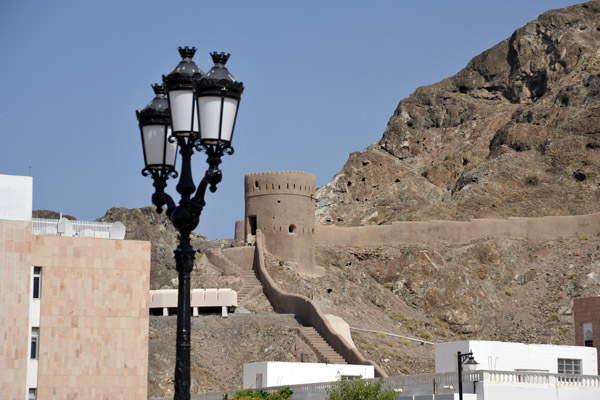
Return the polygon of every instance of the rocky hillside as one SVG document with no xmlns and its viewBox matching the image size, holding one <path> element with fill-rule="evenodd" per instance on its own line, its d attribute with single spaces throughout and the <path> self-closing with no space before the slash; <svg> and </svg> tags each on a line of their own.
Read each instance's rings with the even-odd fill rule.
<svg viewBox="0 0 600 400">
<path fill-rule="evenodd" d="M 284 290 L 302 294 L 312 299 L 326 312 L 342 317 L 354 328 L 377 331 L 352 330 L 353 341 L 366 357 L 376 362 L 390 375 L 434 372 L 433 346 L 406 339 L 413 338 L 433 343 L 467 339 L 510 341 L 530 343 L 574 344 L 572 304 L 574 298 L 598 295 L 600 288 L 600 248 L 596 238 L 583 237 L 553 241 L 528 241 L 520 239 L 500 238 L 483 239 L 462 245 L 449 245 L 440 243 L 387 247 L 346 247 L 317 246 L 316 261 L 323 270 L 323 276 L 312 278 L 300 276 L 287 266 L 281 267 L 273 257 L 267 258 L 269 272 Z"/>
<path fill-rule="evenodd" d="M 514 32 L 512 36 L 474 58 L 466 67 L 454 76 L 432 85 L 418 88 L 413 94 L 401 101 L 390 120 L 381 140 L 359 153 L 354 153 L 332 181 L 317 191 L 317 221 L 342 225 L 381 224 L 396 220 L 463 219 L 478 217 L 531 216 L 583 214 L 600 211 L 600 2 L 594 1 L 562 9 L 550 11 Z"/>
<path fill-rule="evenodd" d="M 464 219 L 479 217 L 570 215 L 600 212 L 600 2 L 593 2 L 548 12 L 514 33 L 511 37 L 476 57 L 458 74 L 433 85 L 420 88 L 398 105 L 381 140 L 361 152 L 353 153 L 340 172 L 317 192 L 317 221 L 341 225 L 382 224 L 395 220 Z M 354 328 L 377 331 L 352 330 L 356 347 L 390 374 L 433 372 L 433 346 L 406 338 L 437 342 L 468 338 L 543 343 L 573 344 L 572 301 L 575 297 L 597 295 L 600 288 L 600 248 L 596 238 L 585 236 L 552 242 L 502 238 L 483 239 L 462 245 L 431 243 L 415 246 L 337 248 L 318 245 L 315 259 L 323 275 L 314 278 L 298 276 L 292 268 L 267 255 L 268 270 L 283 289 L 311 297 L 326 312 L 341 316 Z M 239 388 L 242 364 L 247 361 L 274 360 L 315 361 L 315 356 L 296 335 L 298 323 L 290 317 L 238 314 L 226 320 L 214 315 L 194 319 L 192 332 L 193 392 Z M 101 221 L 122 221 L 127 227 L 127 239 L 152 240 L 151 288 L 177 287 L 172 250 L 176 247 L 176 233 L 168 220 L 149 207 L 141 209 L 110 209 Z M 149 396 L 168 396 L 172 391 L 175 317 L 152 317 L 150 327 Z M 192 243 L 199 251 L 192 279 L 192 287 L 239 287 L 239 277 L 225 275 L 201 253 L 208 248 L 234 245 L 229 241 L 211 242 L 196 234 Z"/>
<path fill-rule="evenodd" d="M 177 288 L 177 274 L 173 252 L 177 246 L 178 234 L 164 213 L 156 214 L 154 205 L 140 209 L 112 208 L 108 210 L 104 216 L 95 220 L 101 222 L 111 222 L 122 221 L 126 227 L 126 240 L 146 240 L 151 242 L 151 289 L 172 288 Z M 196 266 L 202 261 L 202 254 L 206 249 L 232 246 L 233 240 L 208 240 L 204 237 L 192 232 L 191 242 L 193 247 L 198 251 Z M 195 268 L 191 283 L 193 287 L 207 287 L 215 282 L 214 276 L 210 276 L 206 269 Z"/>
</svg>

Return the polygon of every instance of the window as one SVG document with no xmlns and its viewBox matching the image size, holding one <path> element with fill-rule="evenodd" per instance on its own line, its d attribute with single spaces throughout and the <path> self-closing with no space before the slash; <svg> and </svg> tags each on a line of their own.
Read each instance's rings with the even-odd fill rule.
<svg viewBox="0 0 600 400">
<path fill-rule="evenodd" d="M 30 355 L 30 359 L 34 360 L 38 360 L 39 342 L 39 328 L 35 327 L 33 327 L 31 333 L 31 344 Z"/>
<path fill-rule="evenodd" d="M 584 323 L 583 325 L 583 329 L 584 335 L 583 333 L 584 341 L 584 346 L 589 347 L 594 347 L 593 342 L 593 327 L 592 323 Z"/>
<path fill-rule="evenodd" d="M 558 374 L 581 374 L 581 359 L 558 359 Z"/>
<path fill-rule="evenodd" d="M 40 299 L 41 295 L 41 272 L 42 268 L 40 267 L 33 267 L 33 282 L 32 297 L 35 299 Z"/>
<path fill-rule="evenodd" d="M 28 400 L 36 400 L 37 398 L 37 389 L 33 388 L 34 389 L 29 389 Z"/>
</svg>

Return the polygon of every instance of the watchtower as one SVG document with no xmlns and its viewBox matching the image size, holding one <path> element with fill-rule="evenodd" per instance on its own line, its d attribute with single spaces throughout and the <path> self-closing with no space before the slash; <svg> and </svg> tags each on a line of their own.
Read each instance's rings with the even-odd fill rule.
<svg viewBox="0 0 600 400">
<path fill-rule="evenodd" d="M 314 198 L 316 182 L 314 175 L 302 172 L 268 172 L 250 173 L 245 176 L 245 238 L 251 238 L 259 228 L 264 234 L 266 250 L 282 261 L 295 263 L 300 273 L 313 271 L 314 265 L 314 244 L 313 240 L 315 213 L 315 203 Z"/>
</svg>

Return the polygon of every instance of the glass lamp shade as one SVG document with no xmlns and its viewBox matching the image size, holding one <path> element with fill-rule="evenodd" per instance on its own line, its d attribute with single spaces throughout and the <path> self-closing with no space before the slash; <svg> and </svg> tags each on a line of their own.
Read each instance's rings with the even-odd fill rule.
<svg viewBox="0 0 600 400">
<path fill-rule="evenodd" d="M 199 121 L 199 139 L 203 144 L 212 145 L 222 143 L 227 145 L 231 143 L 235 126 L 239 104 L 244 87 L 242 82 L 238 82 L 224 66 L 230 55 L 225 53 L 211 53 L 215 66 L 194 85 Z"/>
<path fill-rule="evenodd" d="M 166 125 L 148 125 L 141 127 L 143 147 L 145 160 L 146 168 L 151 169 L 159 169 L 174 170 L 175 168 L 177 149 L 177 142 L 171 143 L 168 139 L 171 134 L 171 128 Z"/>
<path fill-rule="evenodd" d="M 144 158 L 146 169 L 155 170 L 163 170 L 170 171 L 175 169 L 177 149 L 177 142 L 172 143 L 168 140 L 171 135 L 171 122 L 167 99 L 162 85 L 156 84 L 152 86 L 155 92 L 155 97 L 144 109 L 136 112 L 141 134 Z"/>
<path fill-rule="evenodd" d="M 231 142 L 236 119 L 239 100 L 230 98 L 223 96 L 219 97 L 213 96 L 197 97 L 198 113 L 200 117 L 200 137 L 201 141 L 207 144 L 215 144 L 219 141 L 229 143 Z"/>
<path fill-rule="evenodd" d="M 174 132 L 176 136 L 189 136 L 191 132 L 198 133 L 198 123 L 197 110 L 194 104 L 194 97 L 193 90 L 173 90 L 168 92 L 168 96 L 170 105 L 173 133 Z"/>
<path fill-rule="evenodd" d="M 464 362 L 464 366 L 467 371 L 474 371 L 480 363 L 476 362 L 473 356 L 469 356 L 467 360 L 467 361 Z"/>
<path fill-rule="evenodd" d="M 186 137 L 198 133 L 198 124 L 197 109 L 194 103 L 194 83 L 200 79 L 203 74 L 199 67 L 192 60 L 197 48 L 193 47 L 179 47 L 179 52 L 182 58 L 180 62 L 174 70 L 166 76 L 163 76 L 163 82 L 168 95 L 169 107 L 171 114 L 173 134 L 179 137 Z"/>
</svg>

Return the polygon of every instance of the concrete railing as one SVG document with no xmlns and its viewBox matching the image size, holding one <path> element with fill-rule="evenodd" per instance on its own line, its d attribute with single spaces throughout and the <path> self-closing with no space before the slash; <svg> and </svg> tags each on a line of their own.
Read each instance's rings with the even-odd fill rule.
<svg viewBox="0 0 600 400">
<path fill-rule="evenodd" d="M 221 307 L 223 317 L 227 317 L 229 308 L 237 307 L 237 293 L 231 289 L 191 289 L 191 306 L 193 310 L 193 316 L 199 316 L 199 308 L 216 308 Z M 175 289 L 163 289 L 159 290 L 150 290 L 150 309 L 162 309 L 163 315 L 169 315 L 169 308 L 177 308 L 178 302 L 178 291 Z"/>
<path fill-rule="evenodd" d="M 556 375 L 555 378 L 557 386 L 566 386 L 589 387 L 600 388 L 600 376 L 578 375 Z"/>
<path fill-rule="evenodd" d="M 498 371 L 475 371 L 477 380 L 491 383 L 518 384 L 560 386 L 579 387 L 600 388 L 600 376 L 596 375 L 575 375 L 528 372 Z"/>
<path fill-rule="evenodd" d="M 120 222 L 111 223 L 69 220 L 64 218 L 56 219 L 32 218 L 32 232 L 34 235 L 65 236 L 93 238 L 114 239 L 124 239 L 126 231 L 125 226 Z"/>
<path fill-rule="evenodd" d="M 343 357 L 349 364 L 359 364 L 374 365 L 376 376 L 388 376 L 375 362 L 366 359 L 357 349 L 349 344 L 341 335 L 337 334 L 325 316 L 313 301 L 303 296 L 284 292 L 278 287 L 267 272 L 264 259 L 264 237 L 261 231 L 257 229 L 254 265 L 263 287 L 263 291 L 276 312 L 281 313 L 293 314 L 301 320 L 315 329 L 335 351 Z"/>
<path fill-rule="evenodd" d="M 510 237 L 534 240 L 554 240 L 568 238 L 590 239 L 600 235 L 600 213 L 586 215 L 570 216 L 550 216 L 538 218 L 530 218 L 510 217 L 506 219 L 475 219 L 468 221 L 401 221 L 393 222 L 389 225 L 346 227 L 315 225 L 314 244 L 325 244 L 334 246 L 381 245 L 391 245 L 414 244 L 433 242 L 444 242 L 456 244 L 463 244 L 478 239 L 494 237 Z"/>
</svg>

